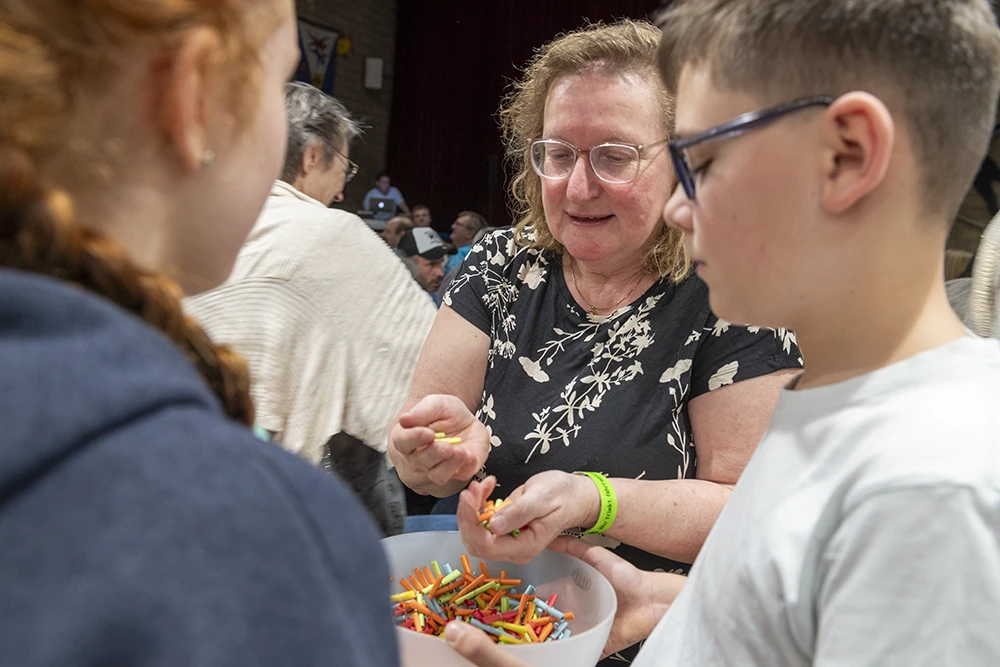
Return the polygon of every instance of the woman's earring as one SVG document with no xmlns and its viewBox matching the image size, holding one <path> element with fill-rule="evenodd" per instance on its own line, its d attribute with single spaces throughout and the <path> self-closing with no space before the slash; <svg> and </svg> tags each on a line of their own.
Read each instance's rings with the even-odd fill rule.
<svg viewBox="0 0 1000 667">
<path fill-rule="evenodd" d="M 203 153 L 202 160 L 202 166 L 205 168 L 211 168 L 215 163 L 216 159 L 216 155 L 213 150 L 208 149 Z"/>
</svg>

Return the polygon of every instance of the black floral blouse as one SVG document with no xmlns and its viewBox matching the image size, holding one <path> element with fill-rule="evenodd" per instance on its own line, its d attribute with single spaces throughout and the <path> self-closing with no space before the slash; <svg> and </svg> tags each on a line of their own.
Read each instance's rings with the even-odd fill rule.
<svg viewBox="0 0 1000 667">
<path fill-rule="evenodd" d="M 490 337 L 491 343 L 479 417 L 489 430 L 492 450 L 482 473 L 498 477 L 498 496 L 506 495 L 533 475 L 549 469 L 596 471 L 611 477 L 656 480 L 694 478 L 697 462 L 686 406 L 694 398 L 734 382 L 802 365 L 793 332 L 731 325 L 710 313 L 706 284 L 693 276 L 676 285 L 662 278 L 637 299 L 608 316 L 592 316 L 576 303 L 565 282 L 560 254 L 518 246 L 510 229 L 494 232 L 474 246 L 443 301 Z M 588 536 L 588 540 L 616 549 L 616 553 L 643 569 L 686 572 L 688 566 L 655 556 L 606 537 Z"/>
</svg>

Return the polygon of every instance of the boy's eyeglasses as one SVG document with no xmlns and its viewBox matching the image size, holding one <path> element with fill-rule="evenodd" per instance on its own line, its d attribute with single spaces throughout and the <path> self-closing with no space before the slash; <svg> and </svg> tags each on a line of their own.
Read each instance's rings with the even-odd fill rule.
<svg viewBox="0 0 1000 667">
<path fill-rule="evenodd" d="M 724 123 L 693 135 L 669 142 L 669 148 L 678 179 L 689 199 L 693 201 L 695 197 L 695 182 L 687 149 L 698 144 L 718 139 L 731 137 L 763 126 L 787 114 L 814 106 L 828 106 L 836 100 L 830 96 L 812 96 L 761 110 L 750 112 Z"/>
</svg>

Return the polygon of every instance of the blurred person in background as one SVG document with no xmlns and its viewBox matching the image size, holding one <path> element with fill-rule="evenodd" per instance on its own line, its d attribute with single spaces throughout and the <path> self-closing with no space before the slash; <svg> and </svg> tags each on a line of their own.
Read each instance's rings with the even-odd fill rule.
<svg viewBox="0 0 1000 667">
<path fill-rule="evenodd" d="M 391 185 L 391 177 L 387 172 L 382 172 L 376 177 L 375 186 L 366 193 L 363 199 L 365 210 L 373 211 L 375 220 L 387 220 L 399 213 L 410 214 L 410 210 L 398 188 Z"/>
<path fill-rule="evenodd" d="M 405 216 L 397 216 L 387 221 L 385 229 L 378 234 L 386 243 L 389 247 L 394 249 L 398 247 L 399 242 L 403 235 L 414 226 L 411 220 Z"/>
<path fill-rule="evenodd" d="M 444 275 L 443 267 L 446 257 L 455 251 L 444 243 L 435 230 L 429 228 L 417 227 L 408 231 L 401 237 L 396 253 L 401 256 L 410 270 L 415 281 L 427 292 L 435 306 L 439 307 L 441 302 L 437 293 Z"/>
<path fill-rule="evenodd" d="M 430 227 L 432 223 L 432 219 L 430 209 L 425 205 L 420 204 L 413 207 L 412 212 L 412 219 L 414 227 Z"/>
<path fill-rule="evenodd" d="M 451 244 L 456 248 L 456 253 L 449 258 L 444 267 L 445 274 L 461 266 L 462 263 L 472 247 L 473 242 L 477 234 L 483 229 L 489 226 L 487 220 L 480 214 L 473 211 L 462 211 L 457 216 L 451 227 Z"/>
</svg>

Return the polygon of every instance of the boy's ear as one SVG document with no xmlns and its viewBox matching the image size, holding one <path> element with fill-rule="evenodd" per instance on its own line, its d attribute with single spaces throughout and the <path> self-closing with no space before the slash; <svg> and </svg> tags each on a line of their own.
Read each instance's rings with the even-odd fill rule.
<svg viewBox="0 0 1000 667">
<path fill-rule="evenodd" d="M 824 113 L 821 204 L 829 213 L 840 214 L 880 186 L 887 173 L 895 141 L 895 127 L 891 114 L 883 102 L 873 95 L 863 92 L 852 92 L 839 97 Z"/>
</svg>

